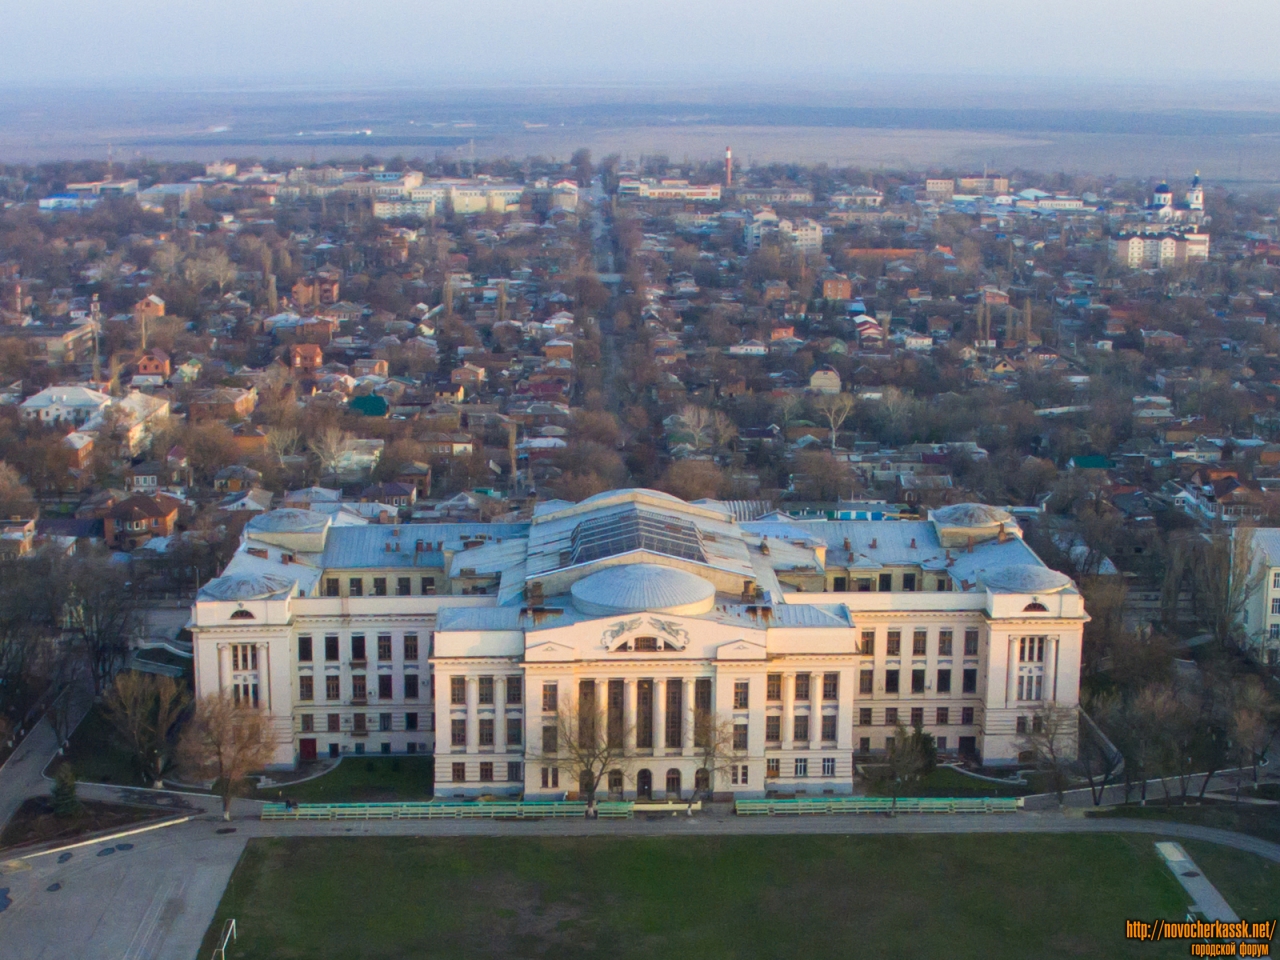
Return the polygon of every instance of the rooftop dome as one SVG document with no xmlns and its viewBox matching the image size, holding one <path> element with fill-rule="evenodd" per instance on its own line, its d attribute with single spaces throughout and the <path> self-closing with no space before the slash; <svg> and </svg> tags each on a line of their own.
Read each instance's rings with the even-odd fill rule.
<svg viewBox="0 0 1280 960">
<path fill-rule="evenodd" d="M 931 510 L 930 518 L 940 524 L 949 527 L 981 527 L 1004 523 L 1013 520 L 1012 515 L 1004 509 L 978 503 L 962 503 Z"/>
<path fill-rule="evenodd" d="M 624 564 L 605 568 L 575 582 L 571 588 L 574 605 L 583 613 L 607 616 L 615 614 L 653 611 L 693 615 L 707 612 L 714 605 L 715 589 L 710 582 L 693 574 L 676 568 L 653 564 Z"/>
<path fill-rule="evenodd" d="M 1056 593 L 1070 586 L 1073 582 L 1068 576 L 1043 566 L 1031 564 L 1014 564 L 980 574 L 980 579 L 993 592 L 1032 594 Z"/>
<path fill-rule="evenodd" d="M 684 501 L 668 493 L 648 488 L 621 488 L 597 494 L 580 501 L 580 505 L 591 504 L 606 501 L 631 494 L 642 494 L 657 499 L 684 505 Z"/>
<path fill-rule="evenodd" d="M 281 533 L 288 532 L 301 533 L 322 531 L 331 521 L 329 514 L 294 508 L 284 508 L 270 511 L 253 518 L 245 526 L 252 531 Z"/>
<path fill-rule="evenodd" d="M 282 594 L 286 595 L 293 589 L 294 581 L 269 575 L 224 576 L 210 581 L 199 590 L 201 600 L 230 601 L 239 601 L 259 599 L 269 599 Z"/>
</svg>

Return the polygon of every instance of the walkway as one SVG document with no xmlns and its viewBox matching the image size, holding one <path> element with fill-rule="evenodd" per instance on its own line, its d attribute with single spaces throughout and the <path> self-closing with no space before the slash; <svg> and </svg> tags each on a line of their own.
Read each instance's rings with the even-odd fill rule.
<svg viewBox="0 0 1280 960">
<path fill-rule="evenodd" d="M 42 776 L 43 770 L 56 753 L 59 746 L 57 737 L 46 718 L 42 718 L 23 740 L 0 770 L 0 830 L 27 797 L 48 795 L 51 786 Z"/>
</svg>

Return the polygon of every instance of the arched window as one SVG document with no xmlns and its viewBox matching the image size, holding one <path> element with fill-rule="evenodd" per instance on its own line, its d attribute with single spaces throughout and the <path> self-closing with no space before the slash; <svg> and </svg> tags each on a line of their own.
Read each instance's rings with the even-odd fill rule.
<svg viewBox="0 0 1280 960">
<path fill-rule="evenodd" d="M 681 789 L 681 772 L 677 769 L 673 768 L 668 770 L 666 777 L 666 794 L 668 799 L 680 799 Z"/>
<path fill-rule="evenodd" d="M 246 620 L 255 618 L 253 614 L 247 610 L 242 609 L 234 611 L 229 618 L 235 620 Z"/>
<path fill-rule="evenodd" d="M 695 774 L 695 782 L 694 786 L 696 792 L 708 792 L 710 789 L 710 778 L 709 771 L 705 768 L 699 768 Z"/>
<path fill-rule="evenodd" d="M 1033 601 L 1024 607 L 1024 612 L 1047 612 L 1047 607 L 1037 601 Z"/>
<path fill-rule="evenodd" d="M 641 769 L 637 774 L 637 799 L 647 800 L 652 798 L 652 774 L 650 770 L 646 769 Z"/>
</svg>

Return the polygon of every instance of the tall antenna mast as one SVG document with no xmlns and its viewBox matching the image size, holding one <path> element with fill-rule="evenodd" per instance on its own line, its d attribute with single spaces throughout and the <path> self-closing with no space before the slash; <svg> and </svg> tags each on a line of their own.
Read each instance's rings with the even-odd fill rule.
<svg viewBox="0 0 1280 960">
<path fill-rule="evenodd" d="M 101 309 L 99 300 L 99 296 L 96 292 L 91 298 L 90 313 L 93 332 L 92 378 L 96 385 L 100 380 L 100 359 L 99 338 Z"/>
</svg>

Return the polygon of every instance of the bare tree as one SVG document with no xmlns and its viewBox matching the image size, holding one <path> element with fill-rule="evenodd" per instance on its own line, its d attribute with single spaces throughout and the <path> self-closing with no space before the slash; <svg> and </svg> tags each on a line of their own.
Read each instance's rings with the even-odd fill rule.
<svg viewBox="0 0 1280 960">
<path fill-rule="evenodd" d="M 1060 807 L 1064 800 L 1064 794 L 1069 781 L 1069 769 L 1076 757 L 1079 732 L 1078 709 L 1057 703 L 1049 703 L 1032 713 L 1027 731 L 1016 740 L 1020 751 L 1031 753 L 1038 768 L 1047 775 Z"/>
<path fill-rule="evenodd" d="M 183 730 L 178 747 L 179 762 L 188 775 L 203 780 L 212 780 L 214 789 L 223 800 L 223 820 L 230 820 L 231 801 L 251 772 L 261 769 L 271 762 L 276 743 L 269 716 L 259 709 L 237 705 L 226 690 L 200 698 L 197 702 L 194 715 Z"/>
<path fill-rule="evenodd" d="M 687 404 L 681 408 L 679 415 L 681 421 L 691 436 L 691 442 L 695 449 L 700 449 L 710 441 L 713 423 L 713 418 L 710 410 L 704 407 L 693 404 Z"/>
<path fill-rule="evenodd" d="M 825 394 L 817 398 L 813 403 L 814 409 L 829 423 L 831 438 L 831 449 L 834 454 L 837 448 L 837 434 L 843 424 L 853 411 L 855 406 L 855 401 L 851 394 L 842 392 L 834 394 Z"/>
<path fill-rule="evenodd" d="M 270 427 L 266 433 L 266 439 L 267 445 L 276 459 L 278 464 L 282 466 L 285 457 L 292 454 L 296 451 L 300 438 L 300 432 L 294 427 Z"/>
<path fill-rule="evenodd" d="M 1255 784 L 1258 779 L 1259 762 L 1265 758 L 1271 743 L 1280 727 L 1280 708 L 1257 676 L 1249 676 L 1236 685 L 1233 707 L 1230 718 L 1232 738 L 1244 761 L 1252 765 Z"/>
<path fill-rule="evenodd" d="M 738 427 L 724 411 L 716 410 L 712 416 L 711 430 L 715 445 L 722 449 L 727 447 L 738 435 Z"/>
<path fill-rule="evenodd" d="M 310 448 L 319 460 L 323 476 L 335 474 L 342 457 L 352 448 L 353 438 L 351 434 L 335 426 L 325 428 L 319 435 L 309 441 Z"/>
<path fill-rule="evenodd" d="M 612 772 L 620 772 L 624 778 L 628 777 L 631 758 L 626 752 L 625 746 L 629 739 L 627 730 L 607 723 L 607 714 L 598 709 L 582 711 L 573 705 L 561 701 L 554 722 L 543 727 L 541 741 L 530 754 L 531 762 L 558 769 L 569 783 L 575 784 L 590 806 L 594 805 L 600 786 Z"/>
<path fill-rule="evenodd" d="M 1252 541 L 1252 531 L 1242 527 L 1228 534 L 1205 535 L 1195 545 L 1192 557 L 1192 587 L 1197 609 L 1206 628 L 1224 648 L 1242 648 L 1246 641 L 1243 624 L 1244 614 L 1251 599 L 1262 586 L 1265 573 L 1263 567 L 1254 564 L 1255 551 Z"/>
<path fill-rule="evenodd" d="M 104 700 L 104 710 L 122 742 L 133 755 L 140 772 L 158 788 L 162 786 L 162 776 L 170 755 L 171 736 L 176 725 L 190 703 L 191 698 L 185 687 L 170 677 L 153 675 L 127 670 L 117 675 Z"/>
<path fill-rule="evenodd" d="M 898 723 L 892 741 L 889 745 L 883 762 L 874 770 L 873 777 L 881 781 L 890 792 L 893 799 L 891 811 L 896 813 L 896 802 L 903 788 L 915 784 L 932 769 L 936 761 L 936 748 L 932 736 L 919 729 L 911 731 Z"/>
<path fill-rule="evenodd" d="M 49 683 L 47 718 L 58 739 L 60 747 L 66 747 L 72 732 L 90 705 L 91 692 L 86 689 L 82 681 L 83 660 L 64 644 L 59 644 L 50 664 L 47 678 Z"/>
<path fill-rule="evenodd" d="M 140 626 L 140 615 L 135 592 L 124 571 L 103 560 L 94 559 L 77 562 L 71 569 L 69 590 L 65 608 L 65 624 L 78 642 L 86 663 L 96 697 L 103 694 L 112 678 L 123 664 Z"/>
<path fill-rule="evenodd" d="M 1102 731 L 1099 722 L 1108 723 L 1119 711 L 1119 698 L 1114 693 L 1094 697 L 1089 704 L 1091 712 L 1097 715 L 1098 723 L 1082 709 L 1080 717 L 1078 764 L 1088 783 L 1094 805 L 1099 806 L 1104 798 L 1106 788 L 1116 781 L 1123 768 L 1124 761 L 1122 752 L 1110 742 Z"/>
<path fill-rule="evenodd" d="M 733 718 L 699 707 L 694 714 L 694 749 L 701 762 L 701 770 L 705 771 L 706 781 L 705 792 L 708 798 L 714 795 L 717 783 L 730 772 L 731 768 L 741 761 L 745 751 L 735 748 L 735 734 Z M 695 798 L 698 789 L 695 781 Z"/>
</svg>

